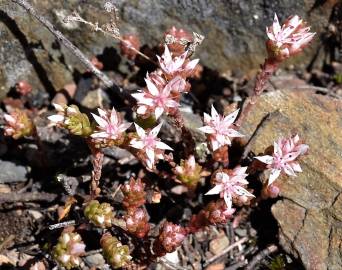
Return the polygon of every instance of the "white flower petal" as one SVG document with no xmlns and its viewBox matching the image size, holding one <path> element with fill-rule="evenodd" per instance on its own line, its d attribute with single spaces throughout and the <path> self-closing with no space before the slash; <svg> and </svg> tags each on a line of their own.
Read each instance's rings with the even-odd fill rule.
<svg viewBox="0 0 342 270">
<path fill-rule="evenodd" d="M 90 137 L 95 138 L 108 138 L 109 136 L 109 134 L 105 132 L 96 132 L 90 135 L 92 136 Z"/>
<path fill-rule="evenodd" d="M 228 129 L 227 134 L 229 137 L 243 137 L 246 136 L 237 131 L 233 129 Z"/>
<path fill-rule="evenodd" d="M 273 158 L 274 160 L 273 156 L 267 155 L 263 155 L 265 156 L 261 156 L 253 157 L 256 159 L 266 164 L 271 165 L 273 162 Z"/>
<path fill-rule="evenodd" d="M 163 122 L 161 122 L 161 123 L 152 129 L 149 134 L 155 136 L 153 137 L 157 137 L 158 134 L 160 130 L 162 125 L 163 125 Z"/>
<path fill-rule="evenodd" d="M 145 130 L 135 123 L 134 123 L 136 130 L 137 133 L 140 138 L 144 138 L 146 135 L 146 134 Z"/>
<path fill-rule="evenodd" d="M 141 149 L 140 150 L 144 148 L 145 146 L 143 142 L 139 140 L 135 139 L 132 139 L 130 143 L 130 146 L 137 149 Z"/>
<path fill-rule="evenodd" d="M 148 79 L 145 79 L 145 80 L 147 87 L 148 91 L 154 96 L 158 96 L 159 95 L 159 91 L 157 87 L 153 84 L 153 82 Z"/>
<path fill-rule="evenodd" d="M 238 113 L 239 113 L 239 109 L 237 110 L 236 110 L 232 113 L 224 117 L 224 120 L 223 120 L 226 125 L 228 126 L 232 125 L 237 117 Z"/>
<path fill-rule="evenodd" d="M 213 105 L 211 107 L 211 116 L 214 120 L 218 118 L 219 116 L 219 115 Z"/>
<path fill-rule="evenodd" d="M 173 149 L 171 147 L 164 143 L 160 141 L 158 141 L 157 143 L 156 141 L 156 146 L 158 149 L 169 150 L 173 151 Z"/>
<path fill-rule="evenodd" d="M 119 124 L 119 120 L 118 115 L 114 107 L 113 106 L 111 113 L 110 120 L 113 125 L 116 126 Z"/>
<path fill-rule="evenodd" d="M 105 128 L 108 126 L 108 123 L 102 118 L 95 114 L 91 113 L 93 117 L 97 123 L 100 127 Z"/>
<path fill-rule="evenodd" d="M 64 112 L 64 108 L 65 104 L 64 106 L 56 103 L 53 103 L 53 105 L 57 111 L 62 112 Z"/>
<path fill-rule="evenodd" d="M 144 106 L 139 106 L 137 109 L 137 114 L 144 115 L 145 114 L 147 110 L 147 106 L 143 105 Z"/>
<path fill-rule="evenodd" d="M 277 169 L 271 169 L 268 182 L 268 186 L 272 184 L 279 176 L 281 172 L 281 170 Z"/>
<path fill-rule="evenodd" d="M 100 117 L 105 118 L 107 117 L 107 112 L 100 108 L 98 108 L 98 112 L 100 116 Z"/>
<path fill-rule="evenodd" d="M 47 117 L 50 121 L 56 123 L 63 122 L 65 118 L 64 115 L 52 115 L 48 117 Z M 6 120 L 7 122 L 7 119 Z"/>
<path fill-rule="evenodd" d="M 164 111 L 164 108 L 162 107 L 156 107 L 154 113 L 155 111 L 155 116 L 157 120 L 163 113 Z"/>
<path fill-rule="evenodd" d="M 302 170 L 300 164 L 296 162 L 292 162 L 291 165 L 292 169 L 296 172 L 302 172 Z"/>
<path fill-rule="evenodd" d="M 212 119 L 210 115 L 206 113 L 204 113 L 204 121 L 206 124 L 210 123 L 210 122 Z"/>
<path fill-rule="evenodd" d="M 212 127 L 208 126 L 205 126 L 198 128 L 199 130 L 205 133 L 212 134 L 216 133 L 215 132 L 215 131 Z"/>
<path fill-rule="evenodd" d="M 223 186 L 221 184 L 217 184 L 219 185 L 216 185 L 206 193 L 204 194 L 207 195 L 214 195 L 219 194 L 221 194 L 219 193 L 223 191 Z"/>
<path fill-rule="evenodd" d="M 185 69 L 185 70 L 190 71 L 194 69 L 198 63 L 199 61 L 199 59 L 195 59 L 191 61 L 186 64 Z"/>
<path fill-rule="evenodd" d="M 148 159 L 151 163 L 152 164 L 154 164 L 155 158 L 155 153 L 153 149 L 147 148 L 146 151 L 146 155 Z"/>
<path fill-rule="evenodd" d="M 228 209 L 231 209 L 232 207 L 232 198 L 231 194 L 229 194 L 225 193 L 224 196 L 224 200 L 226 204 Z"/>
<path fill-rule="evenodd" d="M 240 186 L 235 186 L 235 191 L 238 196 L 242 196 L 255 197 L 252 193 L 249 192 L 244 188 Z"/>
</svg>

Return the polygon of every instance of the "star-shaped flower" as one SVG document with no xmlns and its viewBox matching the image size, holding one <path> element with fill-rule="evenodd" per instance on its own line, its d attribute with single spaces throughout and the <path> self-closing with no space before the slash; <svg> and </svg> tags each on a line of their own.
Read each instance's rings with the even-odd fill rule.
<svg viewBox="0 0 342 270">
<path fill-rule="evenodd" d="M 199 59 L 195 59 L 190 61 L 186 61 L 186 60 L 188 53 L 187 51 L 178 57 L 172 57 L 172 55 L 167 45 L 165 45 L 165 49 L 163 54 L 161 57 L 157 56 L 159 61 L 160 66 L 164 74 L 168 77 L 175 77 L 173 76 L 179 75 L 185 78 L 190 76 L 194 70 L 199 61 Z"/>
<path fill-rule="evenodd" d="M 233 124 L 238 114 L 239 110 L 237 110 L 230 114 L 224 117 L 218 114 L 213 105 L 211 111 L 211 116 L 204 112 L 204 121 L 206 125 L 198 129 L 203 132 L 209 134 L 209 138 L 211 142 L 212 148 L 214 151 L 221 147 L 225 145 L 231 145 L 231 141 L 230 138 L 237 137 L 243 137 L 244 135 L 232 128 L 232 123 Z"/>
<path fill-rule="evenodd" d="M 248 185 L 248 181 L 244 178 L 249 174 L 246 174 L 247 167 L 238 167 L 227 173 L 223 171 L 216 173 L 214 180 L 215 187 L 208 191 L 205 195 L 209 195 L 220 194 L 220 197 L 224 199 L 228 210 L 231 210 L 233 201 L 244 203 L 248 201 L 248 197 L 256 197 L 244 188 Z"/>
<path fill-rule="evenodd" d="M 139 149 L 139 152 L 143 154 L 145 159 L 144 161 L 149 169 L 153 169 L 156 160 L 165 158 L 163 157 L 164 150 L 169 150 L 174 151 L 171 147 L 164 143 L 160 141 L 160 140 L 157 136 L 160 130 L 162 123 L 155 127 L 147 133 L 145 130 L 135 123 L 134 123 L 136 128 L 137 134 L 140 137 L 138 138 L 131 139 L 130 146 L 134 148 Z"/>
<path fill-rule="evenodd" d="M 137 100 L 138 106 L 137 113 L 143 115 L 147 115 L 153 113 L 157 120 L 164 112 L 168 113 L 178 108 L 179 104 L 175 99 L 175 95 L 172 95 L 172 91 L 179 91 L 179 89 L 185 88 L 186 83 L 185 80 L 178 76 L 177 76 L 164 86 L 160 86 L 159 88 L 148 78 L 145 79 L 147 87 L 147 90 L 136 93 L 131 95 Z"/>
<path fill-rule="evenodd" d="M 296 172 L 303 172 L 298 162 L 296 161 L 299 156 L 305 154 L 308 150 L 309 146 L 305 144 L 301 144 L 299 136 L 296 135 L 288 139 L 279 139 L 278 142 L 274 142 L 274 150 L 273 155 L 267 155 L 256 157 L 255 158 L 266 164 L 270 174 L 269 177 L 268 185 L 271 185 L 279 176 L 282 171 L 287 174 L 291 176 L 296 176 Z"/>
<path fill-rule="evenodd" d="M 93 116 L 98 125 L 98 129 L 99 131 L 92 134 L 91 135 L 92 138 L 110 139 L 115 140 L 116 140 L 121 137 L 121 136 L 131 125 L 131 123 L 124 123 L 116 111 L 114 107 L 113 107 L 111 111 L 106 111 L 99 108 L 98 110 L 99 116 L 95 114 L 92 113 Z"/>
<path fill-rule="evenodd" d="M 310 27 L 307 27 L 305 22 L 296 15 L 289 17 L 281 27 L 277 16 L 275 13 L 274 20 L 272 26 L 266 28 L 267 35 L 269 39 L 267 43 L 268 52 L 280 60 L 287 58 L 301 51 L 305 47 L 306 47 L 313 38 L 315 33 L 310 32 Z"/>
</svg>

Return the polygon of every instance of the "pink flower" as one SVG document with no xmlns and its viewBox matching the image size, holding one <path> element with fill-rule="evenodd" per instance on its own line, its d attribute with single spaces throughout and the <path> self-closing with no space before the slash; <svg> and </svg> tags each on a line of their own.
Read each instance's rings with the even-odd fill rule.
<svg viewBox="0 0 342 270">
<path fill-rule="evenodd" d="M 144 129 L 142 129 L 139 125 L 135 124 L 137 135 L 140 137 L 138 138 L 131 139 L 130 146 L 134 148 L 139 149 L 139 152 L 143 154 L 145 159 L 146 164 L 149 169 L 153 169 L 156 159 L 162 159 L 164 158 L 163 154 L 164 150 L 174 150 L 166 144 L 160 141 L 160 140 L 157 136 L 163 123 L 161 123 L 155 127 L 147 133 Z"/>
<path fill-rule="evenodd" d="M 248 201 L 248 197 L 256 197 L 244 188 L 248 185 L 248 181 L 244 178 L 249 174 L 246 174 L 247 167 L 237 167 L 231 171 L 227 173 L 223 171 L 216 173 L 214 180 L 215 187 L 208 191 L 205 195 L 209 195 L 220 194 L 220 197 L 224 199 L 227 206 L 228 210 L 231 210 L 233 201 L 234 199 L 237 202 L 244 203 Z"/>
<path fill-rule="evenodd" d="M 173 77 L 179 75 L 185 78 L 191 75 L 199 61 L 199 59 L 195 59 L 190 61 L 186 61 L 187 56 L 188 52 L 187 51 L 178 57 L 173 58 L 171 54 L 167 45 L 165 45 L 165 48 L 164 53 L 161 57 L 157 56 L 159 61 L 160 66 L 162 70 L 167 77 Z"/>
<path fill-rule="evenodd" d="M 161 81 L 158 88 L 149 78 L 145 79 L 147 86 L 147 90 L 131 95 L 136 99 L 137 99 L 138 105 L 137 113 L 143 115 L 147 115 L 153 112 L 157 120 L 164 112 L 168 113 L 177 108 L 178 108 L 179 104 L 172 95 L 171 91 L 179 91 L 185 88 L 186 81 L 178 76 L 177 76 L 168 83 L 163 87 Z M 158 80 L 155 77 L 154 80 Z"/>
<path fill-rule="evenodd" d="M 99 108 L 98 110 L 99 114 L 99 116 L 92 113 L 93 116 L 98 125 L 99 132 L 96 132 L 92 134 L 91 135 L 92 138 L 110 139 L 115 140 L 119 138 L 131 125 L 131 123 L 123 123 L 120 117 L 116 111 L 114 107 L 113 107 L 111 111 L 112 112 L 106 111 L 105 111 Z"/>
<path fill-rule="evenodd" d="M 274 152 L 272 156 L 268 155 L 256 157 L 255 158 L 266 164 L 268 169 L 270 173 L 269 178 L 268 185 L 271 185 L 279 176 L 282 171 L 291 176 L 296 176 L 295 172 L 303 172 L 298 162 L 296 161 L 299 156 L 305 154 L 308 150 L 309 146 L 305 144 L 301 144 L 298 134 L 288 139 L 279 139 L 278 142 L 274 142 Z"/>
<path fill-rule="evenodd" d="M 231 127 L 236 118 L 238 114 L 239 110 L 237 110 L 230 114 L 224 117 L 218 114 L 214 107 L 212 105 L 211 112 L 211 116 L 205 113 L 204 114 L 204 121 L 206 125 L 198 129 L 203 132 L 209 134 L 209 139 L 210 139 L 213 150 L 214 151 L 221 147 L 225 145 L 231 145 L 231 141 L 230 138 L 235 137 L 243 137 L 243 135 Z"/>
<path fill-rule="evenodd" d="M 267 48 L 269 53 L 271 57 L 274 57 L 278 60 L 283 60 L 291 56 L 300 52 L 311 41 L 316 33 L 310 32 L 310 27 L 306 27 L 306 23 L 296 15 L 289 17 L 281 27 L 276 13 L 274 19 L 272 26 L 266 28 L 267 35 L 269 39 L 267 43 Z"/>
</svg>

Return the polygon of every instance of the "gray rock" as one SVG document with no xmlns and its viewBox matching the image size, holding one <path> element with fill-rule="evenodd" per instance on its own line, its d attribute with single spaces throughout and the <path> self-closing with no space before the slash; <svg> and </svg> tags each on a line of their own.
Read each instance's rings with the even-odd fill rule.
<svg viewBox="0 0 342 270">
<path fill-rule="evenodd" d="M 26 179 L 26 174 L 28 173 L 28 169 L 25 167 L 20 165 L 16 165 L 15 163 L 8 161 L 4 161 L 0 160 L 0 172 L 1 170 L 0 178 L 0 182 L 1 184 L 5 183 L 20 182 L 24 182 L 28 179 Z"/>
<path fill-rule="evenodd" d="M 259 100 L 243 124 L 241 132 L 249 137 L 265 115 L 278 110 L 280 112 L 274 115 L 259 131 L 251 149 L 256 155 L 262 154 L 264 150 L 280 137 L 286 137 L 297 132 L 310 148 L 307 156 L 303 157 L 300 161 L 303 172 L 296 177 L 288 177 L 283 175 L 275 181 L 280 189 L 280 200 L 272 206 L 272 213 L 278 222 L 280 243 L 284 249 L 300 259 L 307 269 L 323 270 L 332 269 L 342 269 L 341 255 L 342 251 L 341 243 L 342 239 L 342 171 L 342 139 L 341 135 L 342 123 L 342 100 L 334 99 L 321 95 L 314 94 L 314 91 L 297 89 L 290 91 L 274 91 L 261 96 Z"/>
<path fill-rule="evenodd" d="M 229 69 L 246 71 L 256 67 L 263 62 L 265 54 L 264 44 L 265 38 L 265 26 L 270 25 L 275 11 L 282 20 L 292 14 L 297 14 L 307 19 L 319 36 L 325 30 L 331 11 L 329 3 L 312 10 L 315 0 L 292 0 L 288 1 L 274 0 L 235 0 L 231 1 L 219 0 L 188 0 L 184 1 L 172 0 L 118 0 L 114 1 L 120 13 L 121 19 L 119 27 L 122 34 L 135 33 L 139 35 L 143 44 L 148 44 L 152 46 L 159 44 L 164 31 L 172 26 L 181 27 L 189 31 L 194 31 L 206 36 L 204 42 L 200 47 L 197 54 L 203 64 L 211 68 L 223 71 Z M 85 71 L 78 59 L 57 42 L 53 35 L 21 8 L 10 1 L 0 1 L 0 99 L 6 94 L 9 87 L 13 86 L 18 79 L 26 79 L 33 85 L 34 89 L 45 89 L 49 91 L 57 90 L 73 80 L 72 73 L 74 69 Z M 93 31 L 87 26 L 77 23 L 69 25 L 63 24 L 63 17 L 75 10 L 88 20 L 97 21 L 101 24 L 108 22 L 109 18 L 103 7 L 105 0 L 85 0 L 59 1 L 42 0 L 31 2 L 41 14 L 46 17 L 89 57 L 102 53 L 105 47 L 112 47 L 116 42 L 112 39 L 101 34 Z M 304 66 L 309 63 L 319 44 L 318 37 L 316 40 L 296 62 Z"/>
</svg>

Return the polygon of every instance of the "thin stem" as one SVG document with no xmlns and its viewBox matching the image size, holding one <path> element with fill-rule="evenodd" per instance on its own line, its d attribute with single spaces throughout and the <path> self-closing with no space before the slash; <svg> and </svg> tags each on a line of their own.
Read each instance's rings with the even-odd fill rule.
<svg viewBox="0 0 342 270">
<path fill-rule="evenodd" d="M 195 144 L 196 144 L 192 135 L 188 128 L 185 125 L 184 119 L 179 110 L 173 114 L 168 115 L 173 118 L 173 124 L 176 128 L 181 130 L 182 134 L 183 143 L 186 145 L 185 152 L 185 156 L 187 157 L 193 154 L 195 148 Z"/>
<path fill-rule="evenodd" d="M 95 67 L 87 57 L 73 44 L 58 30 L 53 26 L 53 24 L 44 17 L 38 14 L 38 13 L 27 1 L 23 0 L 10 0 L 24 8 L 27 12 L 33 16 L 49 30 L 57 39 L 77 57 L 78 57 L 81 62 L 95 75 L 103 82 L 105 86 L 109 88 L 113 88 L 121 94 L 124 90 L 116 84 L 105 74 Z"/>
<path fill-rule="evenodd" d="M 239 128 L 244 120 L 257 102 L 259 97 L 265 89 L 268 81 L 272 74 L 277 70 L 279 63 L 273 59 L 266 58 L 264 63 L 261 67 L 261 71 L 257 74 L 254 89 L 254 95 L 249 98 L 246 101 L 243 105 L 240 115 L 238 119 L 235 123 L 238 129 Z"/>
<path fill-rule="evenodd" d="M 91 185 L 91 195 L 92 199 L 96 198 L 100 193 L 99 182 L 101 177 L 102 171 L 103 159 L 104 155 L 101 150 L 101 149 L 95 147 L 95 146 L 91 140 L 87 140 L 87 142 L 88 146 L 91 151 L 92 155 L 92 163 L 93 167 Z"/>
</svg>

